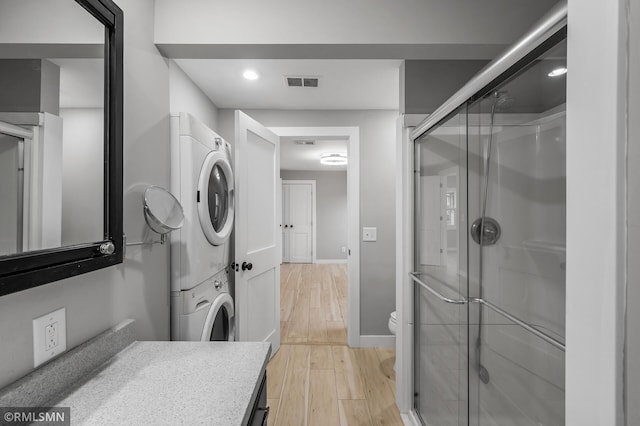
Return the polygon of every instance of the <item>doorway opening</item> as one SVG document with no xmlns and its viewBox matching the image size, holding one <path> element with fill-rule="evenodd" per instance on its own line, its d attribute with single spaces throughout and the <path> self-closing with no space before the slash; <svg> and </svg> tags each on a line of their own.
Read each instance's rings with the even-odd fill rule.
<svg viewBox="0 0 640 426">
<path fill-rule="evenodd" d="M 343 141 L 346 153 L 347 163 L 344 169 L 346 173 L 346 215 L 344 219 L 346 242 L 333 248 L 338 250 L 337 255 L 323 259 L 317 255 L 319 248 L 312 229 L 311 237 L 316 248 L 313 249 L 312 262 L 317 263 L 346 263 L 347 268 L 346 279 L 346 288 L 347 298 L 345 307 L 347 312 L 345 320 L 346 324 L 347 343 L 352 347 L 360 347 L 360 294 L 359 277 L 360 273 L 359 248 L 359 127 L 271 127 L 270 130 L 285 140 L 324 141 Z M 285 226 L 291 224 L 280 222 L 291 235 L 291 229 Z M 284 201 L 283 193 L 280 198 Z M 319 162 L 320 158 L 313 158 Z M 280 217 L 285 218 L 284 214 Z"/>
</svg>

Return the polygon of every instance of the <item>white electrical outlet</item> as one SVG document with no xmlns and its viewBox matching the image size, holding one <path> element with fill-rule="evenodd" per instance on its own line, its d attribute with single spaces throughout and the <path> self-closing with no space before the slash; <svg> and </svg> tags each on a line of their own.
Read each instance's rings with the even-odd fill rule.
<svg viewBox="0 0 640 426">
<path fill-rule="evenodd" d="M 346 247 L 344 246 L 341 247 L 341 252 L 344 253 L 346 253 Z"/>
<path fill-rule="evenodd" d="M 66 311 L 64 307 L 58 310 L 37 318 L 33 320 L 33 337 L 34 359 L 34 368 L 41 364 L 58 355 L 66 350 Z"/>
</svg>

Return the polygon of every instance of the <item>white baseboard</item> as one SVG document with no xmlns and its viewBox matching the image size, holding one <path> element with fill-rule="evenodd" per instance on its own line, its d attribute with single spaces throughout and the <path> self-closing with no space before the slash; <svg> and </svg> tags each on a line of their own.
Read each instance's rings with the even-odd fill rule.
<svg viewBox="0 0 640 426">
<path fill-rule="evenodd" d="M 360 335 L 360 347 L 373 347 L 396 348 L 395 335 Z"/>
<path fill-rule="evenodd" d="M 345 264 L 347 263 L 347 259 L 315 259 L 314 263 L 319 264 Z"/>
<path fill-rule="evenodd" d="M 401 418 L 405 426 L 421 426 L 421 422 L 418 419 L 416 415 L 415 410 L 411 410 L 410 412 L 406 413 L 401 413 Z"/>
</svg>

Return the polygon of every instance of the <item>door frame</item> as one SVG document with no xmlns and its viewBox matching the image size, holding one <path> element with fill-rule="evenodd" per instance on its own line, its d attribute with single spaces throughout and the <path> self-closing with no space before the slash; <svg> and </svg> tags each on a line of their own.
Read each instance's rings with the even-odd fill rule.
<svg viewBox="0 0 640 426">
<path fill-rule="evenodd" d="M 316 264 L 316 254 L 317 250 L 316 237 L 317 233 L 316 232 L 317 228 L 316 227 L 317 222 L 316 217 L 316 180 L 303 180 L 289 179 L 285 180 L 281 179 L 281 185 L 288 184 L 310 184 L 312 193 L 311 195 L 312 225 L 311 224 L 312 232 L 312 248 L 311 246 L 312 254 L 311 252 L 312 263 Z M 282 205 L 283 197 L 282 196 L 280 201 Z M 281 219 L 284 214 L 284 210 L 281 215 Z"/>
<path fill-rule="evenodd" d="M 318 127 L 268 127 L 272 131 L 282 137 L 322 138 L 333 137 L 339 137 L 347 140 L 347 153 L 348 157 L 347 172 L 347 184 L 348 248 L 350 252 L 347 257 L 348 269 L 347 285 L 348 289 L 347 300 L 348 309 L 347 322 L 347 342 L 350 347 L 361 347 L 360 326 L 360 204 L 359 183 L 360 179 L 359 168 L 359 127 Z"/>
<path fill-rule="evenodd" d="M 402 417 L 406 424 L 420 424 L 415 414 L 413 396 L 413 380 L 414 368 L 413 364 L 414 302 L 413 283 L 408 274 L 412 270 L 414 261 L 414 163 L 414 144 L 410 134 L 414 127 L 427 116 L 419 114 L 401 114 L 397 119 L 396 134 L 397 138 L 396 149 L 396 302 L 397 321 L 396 342 L 396 401 Z"/>
</svg>

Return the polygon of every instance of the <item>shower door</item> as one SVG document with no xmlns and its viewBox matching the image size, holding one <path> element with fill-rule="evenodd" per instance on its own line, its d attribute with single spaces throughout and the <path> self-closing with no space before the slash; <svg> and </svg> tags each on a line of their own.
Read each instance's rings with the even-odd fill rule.
<svg viewBox="0 0 640 426">
<path fill-rule="evenodd" d="M 566 43 L 562 42 L 543 54 L 513 77 L 468 107 L 469 207 L 469 280 L 471 301 L 469 308 L 469 342 L 470 346 L 469 389 L 470 425 L 564 425 L 564 369 L 566 222 L 565 75 L 554 76 L 552 71 L 566 66 Z"/>
<path fill-rule="evenodd" d="M 565 75 L 557 71 L 566 65 L 566 42 L 561 40 L 501 83 L 468 101 L 444 122 L 432 128 L 415 140 L 415 185 L 414 349 L 414 407 L 423 423 L 432 426 L 462 425 L 485 426 L 564 426 L 564 366 L 566 233 Z"/>
<path fill-rule="evenodd" d="M 414 315 L 414 405 L 424 424 L 436 426 L 467 426 L 468 408 L 468 309 L 466 301 L 468 295 L 467 260 L 467 169 L 466 111 L 464 107 L 445 124 L 416 142 L 414 156 L 416 161 L 415 172 L 415 221 Z"/>
</svg>

